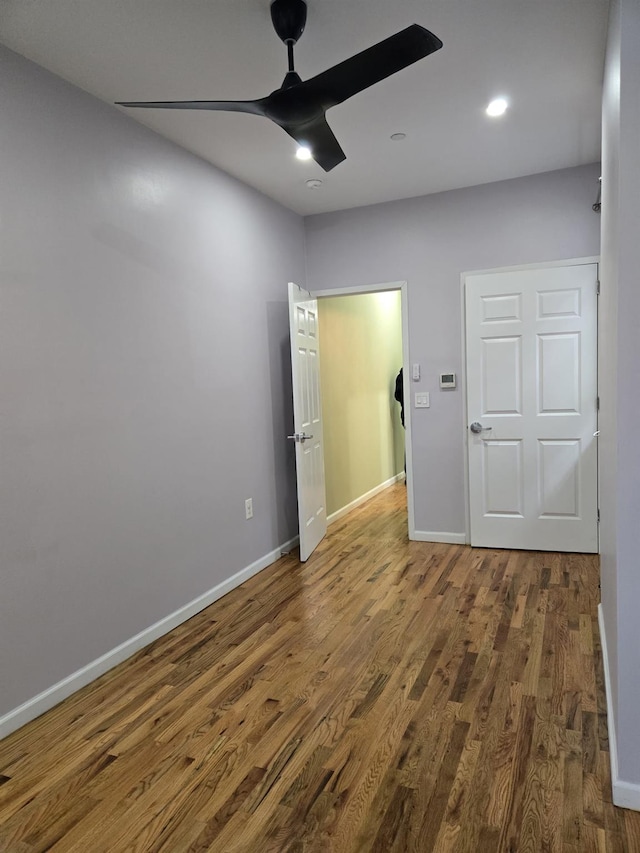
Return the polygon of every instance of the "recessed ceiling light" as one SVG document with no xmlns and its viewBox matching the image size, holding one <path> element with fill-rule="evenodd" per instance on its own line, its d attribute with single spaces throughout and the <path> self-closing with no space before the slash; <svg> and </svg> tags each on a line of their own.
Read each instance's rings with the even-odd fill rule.
<svg viewBox="0 0 640 853">
<path fill-rule="evenodd" d="M 405 139 L 406 138 L 406 134 L 402 132 L 396 132 L 396 133 L 391 134 L 390 139 L 394 141 L 401 141 Z"/>
<path fill-rule="evenodd" d="M 312 158 L 312 153 L 310 149 L 306 146 L 299 146 L 296 152 L 296 157 L 301 160 L 308 160 Z"/>
<path fill-rule="evenodd" d="M 310 179 L 306 181 L 306 186 L 311 189 L 316 189 L 322 186 L 322 181 L 318 179 Z"/>
<path fill-rule="evenodd" d="M 507 109 L 508 103 L 506 99 L 502 98 L 497 98 L 490 102 L 486 109 L 486 113 L 490 116 L 495 117 L 503 115 Z"/>
</svg>

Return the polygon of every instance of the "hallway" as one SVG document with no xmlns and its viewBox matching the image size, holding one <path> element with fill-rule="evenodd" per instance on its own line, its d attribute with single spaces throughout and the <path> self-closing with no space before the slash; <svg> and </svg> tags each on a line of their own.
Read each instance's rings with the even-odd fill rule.
<svg viewBox="0 0 640 853">
<path fill-rule="evenodd" d="M 640 814 L 611 806 L 606 711 L 597 621 L 598 557 L 473 549 L 465 546 L 409 542 L 406 535 L 406 488 L 401 484 L 388 489 L 331 526 L 328 535 L 305 565 L 291 553 L 88 687 L 0 743 L 0 851 L 14 853 L 42 851 L 96 853 L 270 852 L 491 853 L 498 851 L 578 853 L 632 853 L 640 850 Z"/>
</svg>

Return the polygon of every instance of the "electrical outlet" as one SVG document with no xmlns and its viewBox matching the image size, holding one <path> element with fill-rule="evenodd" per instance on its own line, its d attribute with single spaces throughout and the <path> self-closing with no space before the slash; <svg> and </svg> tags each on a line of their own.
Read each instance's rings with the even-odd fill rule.
<svg viewBox="0 0 640 853">
<path fill-rule="evenodd" d="M 253 518 L 253 507 L 252 498 L 245 499 L 245 516 L 247 520 Z"/>
</svg>

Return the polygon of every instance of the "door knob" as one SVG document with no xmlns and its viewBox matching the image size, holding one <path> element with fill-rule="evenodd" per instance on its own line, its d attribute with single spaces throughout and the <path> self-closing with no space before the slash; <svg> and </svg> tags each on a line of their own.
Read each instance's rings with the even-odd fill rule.
<svg viewBox="0 0 640 853">
<path fill-rule="evenodd" d="M 473 422 L 469 428 L 472 433 L 477 434 L 481 433 L 483 431 L 488 431 L 492 429 L 492 427 L 483 427 L 481 423 L 477 422 Z"/>
<path fill-rule="evenodd" d="M 303 432 L 304 433 L 295 433 L 292 435 L 288 435 L 286 439 L 291 439 L 297 442 L 303 443 L 305 440 L 312 439 L 314 435 L 309 435 Z"/>
</svg>

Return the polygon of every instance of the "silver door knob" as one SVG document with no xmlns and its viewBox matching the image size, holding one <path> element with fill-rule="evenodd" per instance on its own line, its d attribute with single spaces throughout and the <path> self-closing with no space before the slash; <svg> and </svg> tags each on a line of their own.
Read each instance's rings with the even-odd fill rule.
<svg viewBox="0 0 640 853">
<path fill-rule="evenodd" d="M 306 440 L 312 439 L 314 435 L 309 435 L 303 432 L 304 433 L 295 433 L 292 435 L 288 435 L 286 439 L 291 439 L 297 442 L 303 443 Z"/>
<path fill-rule="evenodd" d="M 483 431 L 488 431 L 492 429 L 492 427 L 483 427 L 481 423 L 477 422 L 473 422 L 469 428 L 472 433 L 477 434 L 481 433 Z"/>
</svg>

